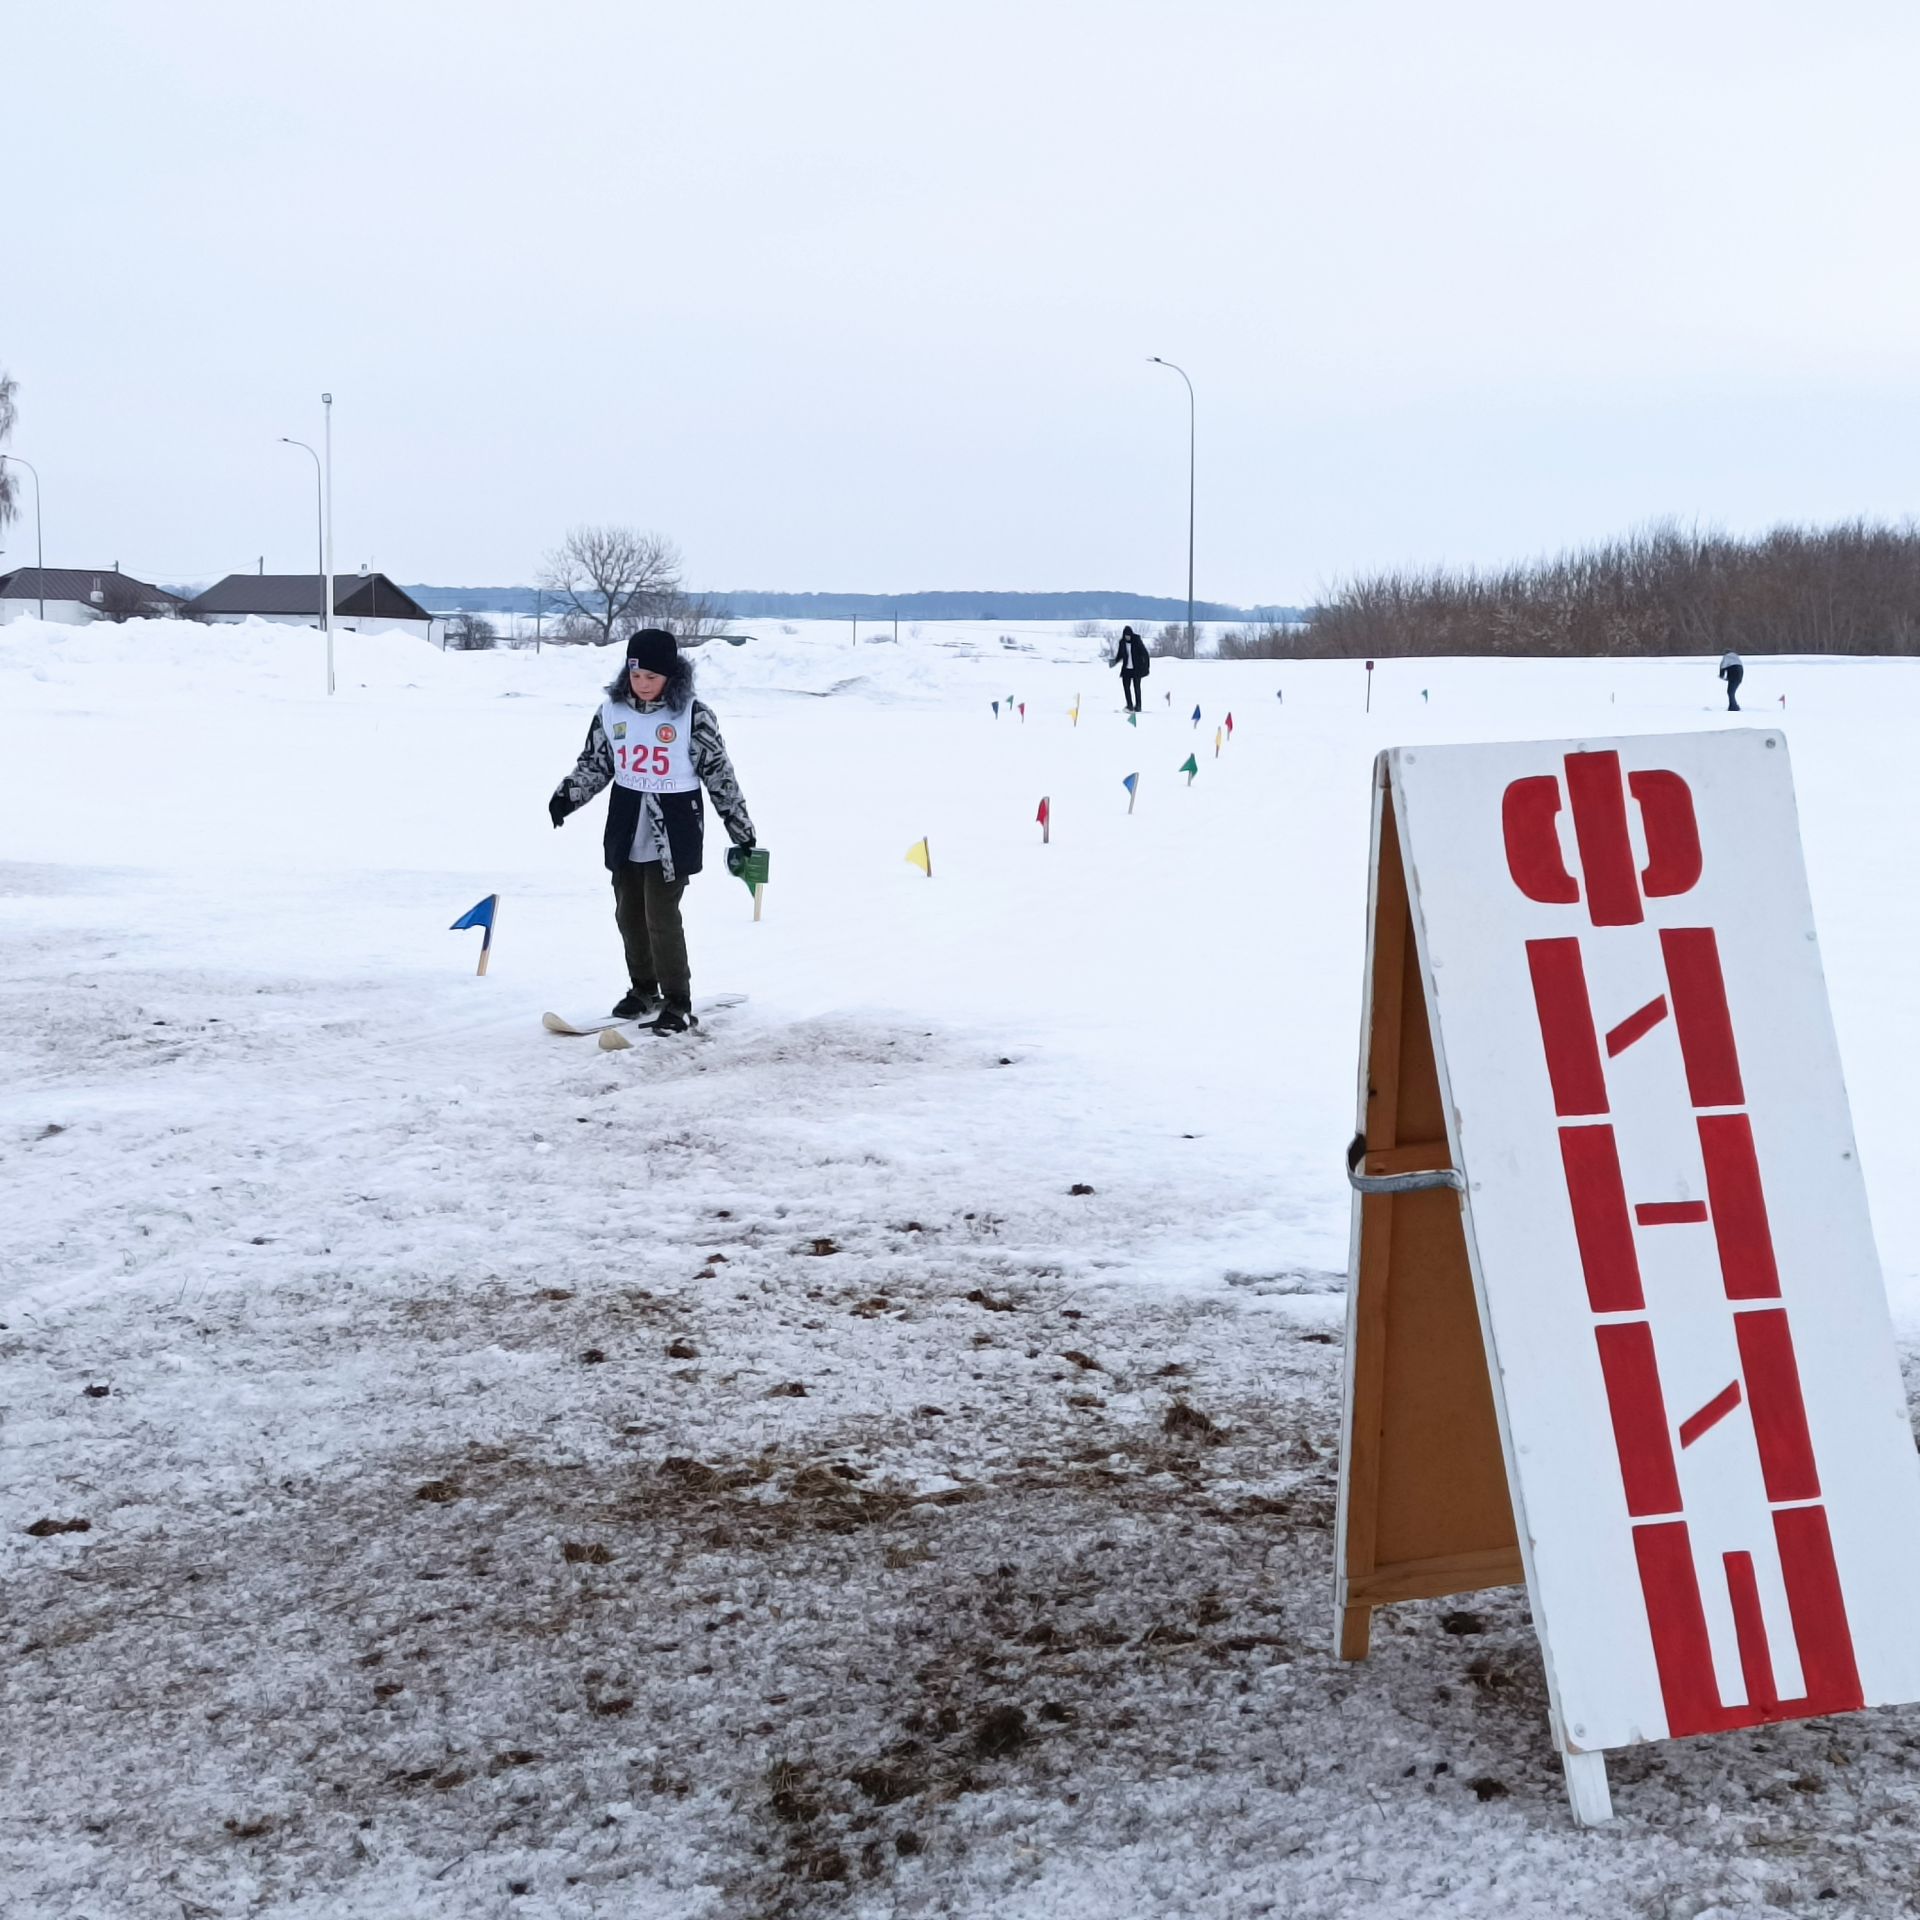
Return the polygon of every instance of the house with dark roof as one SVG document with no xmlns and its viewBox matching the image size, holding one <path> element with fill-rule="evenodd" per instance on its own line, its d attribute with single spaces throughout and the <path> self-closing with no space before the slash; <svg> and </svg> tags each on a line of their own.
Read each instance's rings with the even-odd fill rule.
<svg viewBox="0 0 1920 1920">
<path fill-rule="evenodd" d="M 0 575 L 0 625 L 15 619 L 43 617 L 54 623 L 85 625 L 104 619 L 114 621 L 145 617 L 170 618 L 184 603 L 179 595 L 121 573 L 116 567 L 89 569 L 23 567 Z"/>
<path fill-rule="evenodd" d="M 279 624 L 313 627 L 322 625 L 323 593 L 320 575 L 273 575 L 236 573 L 228 576 L 187 603 L 188 616 L 218 623 L 234 623 L 252 618 Z M 433 616 L 382 572 L 334 576 L 334 624 L 336 631 L 401 632 L 430 640 Z"/>
</svg>

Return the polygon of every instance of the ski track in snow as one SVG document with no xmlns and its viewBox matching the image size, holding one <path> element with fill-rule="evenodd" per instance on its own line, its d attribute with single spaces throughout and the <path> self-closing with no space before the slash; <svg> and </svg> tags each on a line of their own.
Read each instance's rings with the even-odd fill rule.
<svg viewBox="0 0 1920 1920">
<path fill-rule="evenodd" d="M 538 1030 L 539 1005 L 597 1005 L 614 941 L 584 842 L 512 841 L 495 978 L 441 929 L 488 881 L 440 818 L 410 837 L 393 820 L 434 791 L 412 756 L 419 679 L 485 719 L 505 675 L 543 731 L 510 770 L 531 815 L 572 754 L 591 661 L 392 659 L 356 637 L 355 787 L 310 861 L 279 857 L 326 769 L 221 832 L 229 865 L 187 854 L 210 791 L 199 755 L 156 777 L 146 817 L 79 797 L 0 847 L 0 1592 L 5 1594 L 0 1914 L 27 1920 L 269 1916 L 1120 1916 L 1897 1914 L 1913 1906 L 1918 1720 L 1895 1710 L 1612 1755 L 1616 1825 L 1580 1834 L 1567 1818 L 1522 1594 L 1386 1608 L 1364 1666 L 1328 1654 L 1345 1218 L 1336 1159 L 1351 1092 L 1360 822 L 1274 901 L 1236 877 L 1332 767 L 1360 812 L 1373 733 L 1298 739 L 1259 812 L 1214 815 L 1207 863 L 1093 847 L 1033 879 L 1005 846 L 970 871 L 965 809 L 1026 743 L 970 733 L 950 788 L 912 771 L 1011 670 L 989 638 L 845 677 L 845 654 L 797 637 L 766 658 L 818 704 L 741 680 L 713 694 L 777 863 L 766 928 L 748 929 L 717 873 L 689 895 L 702 990 L 749 990 L 701 1042 L 642 1042 L 623 1055 Z M 0 638 L 0 797 L 11 821 L 100 718 L 84 687 L 129 640 L 58 635 L 65 677 L 17 626 Z M 264 715 L 306 741 L 332 722 L 293 685 L 284 642 L 146 631 L 158 704 L 179 675 L 211 740 Z M 914 801 L 867 828 L 868 796 L 799 795 L 819 742 L 867 741 L 881 719 L 904 732 L 881 771 Z M 822 837 L 879 878 L 828 915 L 800 882 Z M 1511 669 L 1523 731 L 1583 669 Z M 939 812 L 934 883 L 884 870 Z M 1189 668 L 1183 688 L 1264 690 L 1273 668 Z M 1244 891 L 1294 953 L 1256 946 L 1222 901 Z M 1090 725 L 1099 670 L 1051 666 L 1049 710 L 1084 683 Z M 1829 937 L 1845 985 L 1872 964 Z M 1889 1271 L 1914 1268 L 1897 1208 Z M 1824 867 L 1847 921 L 1850 875 Z"/>
</svg>

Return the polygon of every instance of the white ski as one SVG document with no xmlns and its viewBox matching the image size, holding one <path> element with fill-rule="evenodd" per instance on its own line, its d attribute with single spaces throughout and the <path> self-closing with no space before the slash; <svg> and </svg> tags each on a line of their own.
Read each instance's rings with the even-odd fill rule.
<svg viewBox="0 0 1920 1920">
<path fill-rule="evenodd" d="M 571 1021 L 556 1013 L 550 1011 L 542 1014 L 542 1023 L 546 1030 L 554 1034 L 585 1037 L 629 1022 L 623 1022 L 611 1016 L 579 1022 Z"/>
<path fill-rule="evenodd" d="M 623 1031 L 650 1025 L 648 1022 L 617 1018 L 609 1015 L 574 1021 L 552 1011 L 542 1014 L 542 1024 L 547 1031 L 558 1035 L 579 1037 L 598 1036 L 602 1047 L 612 1051 L 631 1042 L 624 1039 Z M 739 992 L 712 996 L 700 1002 L 695 1013 L 696 1029 L 701 1016 L 743 1004 L 748 996 Z"/>
</svg>

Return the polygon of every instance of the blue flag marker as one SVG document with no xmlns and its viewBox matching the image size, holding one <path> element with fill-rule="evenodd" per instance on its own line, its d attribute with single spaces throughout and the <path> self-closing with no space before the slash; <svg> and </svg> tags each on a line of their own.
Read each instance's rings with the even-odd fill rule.
<svg viewBox="0 0 1920 1920">
<path fill-rule="evenodd" d="M 499 897 L 497 893 L 488 895 L 452 924 L 451 930 L 464 930 L 477 927 L 483 929 L 483 940 L 476 971 L 477 975 L 485 975 L 487 971 L 496 912 Z"/>
<path fill-rule="evenodd" d="M 997 700 L 992 703 L 994 716 L 997 720 L 1000 710 L 1000 704 Z"/>
<path fill-rule="evenodd" d="M 1192 722 L 1196 729 L 1201 721 L 1202 715 L 1200 706 L 1197 703 L 1192 715 Z"/>
</svg>

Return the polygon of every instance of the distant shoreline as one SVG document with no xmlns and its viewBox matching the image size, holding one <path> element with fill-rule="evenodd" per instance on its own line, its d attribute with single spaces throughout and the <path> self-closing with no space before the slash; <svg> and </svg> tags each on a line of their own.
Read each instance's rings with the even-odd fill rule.
<svg viewBox="0 0 1920 1920">
<path fill-rule="evenodd" d="M 896 595 L 732 590 L 706 592 L 695 595 L 722 613 L 741 618 L 983 621 L 996 619 L 1185 621 L 1186 600 L 1114 591 L 1020 592 L 925 590 Z M 536 613 L 538 601 L 551 611 L 555 600 L 530 586 L 445 587 L 408 583 L 404 589 L 433 614 L 464 611 Z M 1273 605 L 1246 607 L 1211 601 L 1195 601 L 1192 614 L 1196 622 L 1295 622 L 1305 617 L 1302 609 Z"/>
</svg>

